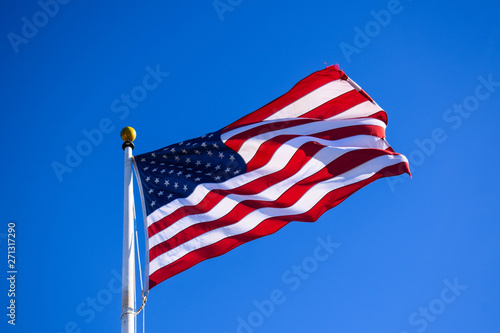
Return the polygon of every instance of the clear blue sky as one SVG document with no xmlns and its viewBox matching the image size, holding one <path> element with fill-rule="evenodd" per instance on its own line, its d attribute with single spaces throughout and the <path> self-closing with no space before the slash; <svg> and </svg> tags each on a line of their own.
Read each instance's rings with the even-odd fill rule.
<svg viewBox="0 0 500 333">
<path fill-rule="evenodd" d="M 146 310 L 146 332 L 262 333 L 269 332 L 307 333 L 500 332 L 500 271 L 499 180 L 494 174 L 499 162 L 500 51 L 499 4 L 493 1 L 465 1 L 394 0 L 348 2 L 322 1 L 270 1 L 245 0 L 144 2 L 55 0 L 27 1 L 6 0 L 0 4 L 0 39 L 2 119 L 0 123 L 3 156 L 1 165 L 0 274 L 0 327 L 2 332 L 119 332 L 121 300 L 117 276 L 121 272 L 123 184 L 123 154 L 119 132 L 123 126 L 133 126 L 138 134 L 134 153 L 139 154 L 216 130 L 278 97 L 310 73 L 336 63 L 387 111 L 389 118 L 387 134 L 392 147 L 409 157 L 414 179 L 404 176 L 372 183 L 313 223 L 292 223 L 275 234 L 244 245 L 220 257 L 208 260 L 152 289 Z M 7 228 L 10 220 L 16 223 L 16 326 L 8 325 Z M 335 243 L 320 259 L 316 255 L 322 242 Z M 140 247 L 144 251 L 142 222 L 139 218 Z M 144 79 L 153 72 L 156 80 Z"/>
</svg>

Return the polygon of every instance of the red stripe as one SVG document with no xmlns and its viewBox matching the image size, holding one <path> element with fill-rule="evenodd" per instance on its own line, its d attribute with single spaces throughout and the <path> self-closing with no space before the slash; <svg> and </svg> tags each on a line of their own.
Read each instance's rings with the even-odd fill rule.
<svg viewBox="0 0 500 333">
<path fill-rule="evenodd" d="M 372 118 L 377 119 L 383 121 L 386 125 L 388 124 L 388 120 L 387 113 L 384 111 L 380 111 L 376 113 L 369 116 L 363 117 L 357 117 L 360 118 Z M 352 119 L 356 119 L 358 118 L 354 118 Z"/>
<path fill-rule="evenodd" d="M 285 143 L 301 135 L 296 135 L 291 134 L 287 135 L 280 135 L 272 138 L 266 141 L 260 145 L 255 154 L 252 158 L 247 164 L 247 172 L 255 170 L 267 164 L 271 159 L 276 151 Z"/>
<path fill-rule="evenodd" d="M 308 134 L 307 137 L 315 138 L 334 141 L 358 135 L 369 135 L 381 138 L 385 138 L 385 129 L 379 126 L 371 125 L 355 125 L 353 126 L 348 126 L 329 130 L 313 134 Z M 300 137 L 304 135 L 282 135 L 269 139 L 260 146 L 252 159 L 247 164 L 247 172 L 255 170 L 267 164 L 271 159 L 274 153 L 286 142 L 296 137 Z M 232 148 L 232 143 L 229 139 L 225 144 Z"/>
<path fill-rule="evenodd" d="M 347 79 L 347 77 L 343 71 L 339 70 L 332 66 L 331 66 L 310 75 L 297 83 L 291 90 L 259 109 L 249 114 L 225 127 L 225 129 L 232 129 L 235 127 L 253 123 L 261 121 L 267 118 L 283 108 L 301 98 L 320 87 L 330 82 L 340 79 Z"/>
<path fill-rule="evenodd" d="M 310 222 L 315 221 L 327 210 L 333 208 L 359 189 L 380 178 L 402 174 L 408 170 L 408 165 L 405 161 L 397 164 L 383 168 L 371 177 L 360 182 L 343 187 L 343 188 L 331 191 L 320 200 L 307 212 L 303 214 L 283 216 L 278 218 L 274 217 L 265 220 L 253 229 L 245 233 L 226 238 L 214 244 L 192 251 L 176 261 L 168 265 L 161 268 L 150 275 L 149 290 L 161 282 L 187 269 L 204 260 L 219 256 L 247 242 L 273 233 L 280 229 L 291 221 L 299 221 Z"/>
<path fill-rule="evenodd" d="M 244 143 L 250 138 L 263 134 L 275 131 L 293 127 L 308 123 L 318 121 L 313 119 L 295 119 L 291 120 L 288 120 L 272 122 L 266 122 L 262 125 L 256 126 L 230 137 L 231 147 L 234 151 L 238 151 Z"/>
<path fill-rule="evenodd" d="M 354 89 L 341 95 L 332 100 L 331 100 L 312 110 L 305 114 L 300 116 L 302 118 L 327 119 L 343 112 L 361 103 L 368 101 L 368 99 L 357 91 Z"/>
<path fill-rule="evenodd" d="M 219 256 L 243 244 L 253 240 L 273 233 L 277 231 L 287 224 L 288 222 L 275 221 L 274 223 L 261 223 L 251 231 L 246 233 L 226 238 L 210 246 L 205 247 L 192 251 L 184 256 L 180 259 L 168 265 L 161 268 L 153 273 L 149 277 L 149 290 L 159 283 L 191 267 L 204 260 Z"/>
<path fill-rule="evenodd" d="M 355 90 L 352 90 L 334 99 L 329 101 L 294 120 L 288 120 L 281 122 L 275 122 L 265 123 L 235 135 L 230 138 L 232 142 L 232 148 L 237 152 L 241 146 L 248 138 L 274 131 L 297 126 L 314 121 L 320 121 L 337 115 L 359 104 L 370 100 Z M 374 115 L 369 117 L 383 120 L 387 125 L 387 116 L 384 111 L 381 110 Z M 223 132 L 225 133 L 233 129 L 228 126 Z M 363 118 L 368 118 L 368 116 L 364 116 Z"/>
</svg>

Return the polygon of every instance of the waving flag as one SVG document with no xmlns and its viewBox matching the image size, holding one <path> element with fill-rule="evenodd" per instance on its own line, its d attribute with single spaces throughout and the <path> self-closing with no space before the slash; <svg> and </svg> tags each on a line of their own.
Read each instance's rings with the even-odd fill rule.
<svg viewBox="0 0 500 333">
<path fill-rule="evenodd" d="M 218 131 L 135 157 L 148 234 L 149 265 L 148 270 L 150 288 L 206 259 L 221 255 L 246 242 L 275 232 L 291 221 L 315 221 L 324 212 L 340 203 L 357 190 L 379 178 L 410 173 L 407 158 L 395 152 L 385 140 L 386 113 L 342 71 L 331 66 L 312 74 L 299 82 L 287 93 L 263 107 Z"/>
</svg>

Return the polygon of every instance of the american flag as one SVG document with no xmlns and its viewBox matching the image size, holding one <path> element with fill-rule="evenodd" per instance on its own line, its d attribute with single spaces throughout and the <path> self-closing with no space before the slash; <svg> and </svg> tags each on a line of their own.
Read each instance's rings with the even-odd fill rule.
<svg viewBox="0 0 500 333">
<path fill-rule="evenodd" d="M 322 213 L 338 204 L 359 189 L 379 178 L 410 173 L 407 157 L 394 152 L 385 138 L 387 114 L 337 66 L 331 66 L 312 74 L 299 82 L 287 93 L 261 108 L 218 131 L 134 157 L 145 215 L 147 234 L 149 289 L 204 260 L 221 255 L 244 243 L 275 232 L 291 221 L 316 221 Z"/>
</svg>

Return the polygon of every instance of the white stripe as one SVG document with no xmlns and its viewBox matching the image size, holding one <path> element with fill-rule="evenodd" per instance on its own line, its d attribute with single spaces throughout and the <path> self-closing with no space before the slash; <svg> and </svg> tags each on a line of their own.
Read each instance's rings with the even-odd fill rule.
<svg viewBox="0 0 500 333">
<path fill-rule="evenodd" d="M 277 130 L 276 131 L 268 132 L 255 136 L 243 143 L 237 152 L 244 160 L 246 164 L 255 156 L 261 144 L 279 135 L 312 135 L 326 131 L 345 127 L 363 125 L 370 125 L 382 127 L 384 129 L 386 128 L 386 124 L 382 121 L 372 118 L 360 118 L 358 119 L 344 119 L 333 121 L 321 121 L 309 123 Z M 225 135 L 221 135 L 223 142 L 227 141 L 227 137 Z"/>
<path fill-rule="evenodd" d="M 300 123 L 302 119 L 283 119 L 271 121 L 260 122 L 240 127 L 221 134 L 221 139 L 224 143 L 235 136 L 252 129 L 261 126 L 265 126 L 271 128 L 275 128 L 275 130 L 263 133 L 261 135 L 265 136 L 270 133 L 274 133 L 280 131 L 285 131 L 291 129 L 302 128 L 305 126 L 312 126 L 320 128 L 321 130 L 317 132 L 349 126 L 360 125 L 374 125 L 386 128 L 386 124 L 377 119 L 371 118 L 362 119 L 358 118 L 356 119 L 341 119 L 333 121 L 321 120 L 304 123 Z M 296 121 L 297 125 L 281 128 L 279 123 L 284 122 L 288 122 L 291 121 Z M 315 132 L 310 130 L 308 132 L 304 132 L 304 134 L 310 134 Z M 252 138 L 259 138 L 258 134 Z M 375 123 L 370 121 L 375 120 Z M 300 132 L 295 134 L 301 134 Z M 364 120 L 368 122 L 363 122 Z"/>
<path fill-rule="evenodd" d="M 263 126 L 270 128 L 278 128 L 282 125 L 275 125 L 275 124 L 284 122 L 288 122 L 300 124 L 307 118 L 293 118 L 295 119 L 287 118 L 271 120 L 253 123 L 235 128 L 231 130 L 221 134 L 221 141 L 225 142 L 234 136 L 256 127 Z"/>
<path fill-rule="evenodd" d="M 354 90 L 352 85 L 345 80 L 339 79 L 328 83 L 318 88 L 283 108 L 265 119 L 263 120 L 270 120 L 286 118 L 292 118 L 299 117 L 304 114 L 337 97 L 349 91 Z"/>
<path fill-rule="evenodd" d="M 366 148 L 387 149 L 389 146 L 385 141 L 372 136 L 363 135 L 359 135 L 339 140 L 327 140 L 303 136 L 294 138 L 279 147 L 271 159 L 265 166 L 247 173 L 234 177 L 222 183 L 210 183 L 198 185 L 194 191 L 188 197 L 177 199 L 159 208 L 147 216 L 146 220 L 148 227 L 183 206 L 190 206 L 199 204 L 210 191 L 217 190 L 230 190 L 241 186 L 265 175 L 283 169 L 299 148 L 308 141 L 315 141 L 326 146 L 341 147 L 351 147 Z"/>
<path fill-rule="evenodd" d="M 384 155 L 371 160 L 339 176 L 317 184 L 315 185 L 306 193 L 292 206 L 283 208 L 274 208 L 270 207 L 264 208 L 254 211 L 236 223 L 220 228 L 211 231 L 190 240 L 173 249 L 162 254 L 151 261 L 150 266 L 150 274 L 161 268 L 174 262 L 190 252 L 216 243 L 226 238 L 247 232 L 259 225 L 262 221 L 271 217 L 302 214 L 309 210 L 328 193 L 334 190 L 366 179 L 374 175 L 376 171 L 380 170 L 388 166 L 396 164 L 407 160 L 403 155 Z"/>
<path fill-rule="evenodd" d="M 333 120 L 353 118 L 367 117 L 372 115 L 378 112 L 383 111 L 378 104 L 374 103 L 370 101 L 365 101 L 351 108 L 346 110 L 343 112 L 331 117 L 325 120 Z"/>
</svg>

